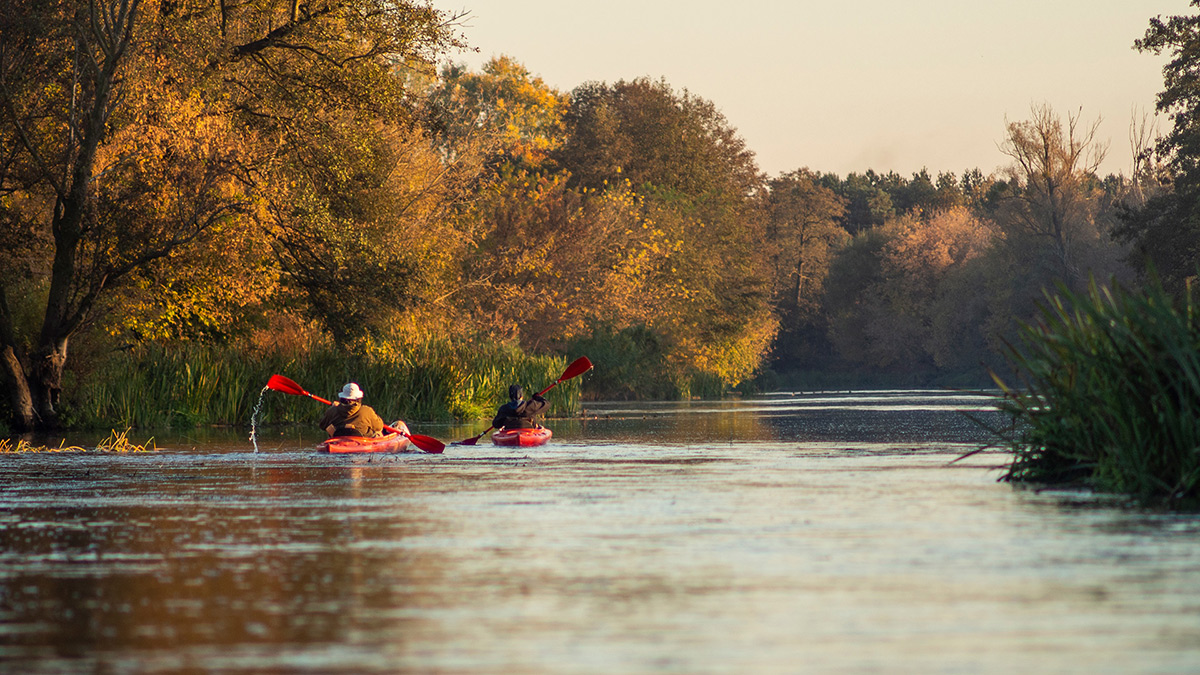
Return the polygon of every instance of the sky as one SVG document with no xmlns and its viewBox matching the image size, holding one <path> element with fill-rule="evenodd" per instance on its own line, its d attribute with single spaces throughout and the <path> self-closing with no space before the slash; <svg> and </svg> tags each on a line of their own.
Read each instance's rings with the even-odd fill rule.
<svg viewBox="0 0 1200 675">
<path fill-rule="evenodd" d="M 1132 165 L 1129 135 L 1131 120 L 1154 114 L 1155 97 L 1163 87 L 1162 68 L 1168 57 L 1135 51 L 1132 43 L 1144 34 L 1152 17 L 1191 14 L 1187 0 L 665 0 L 431 0 L 436 9 L 469 13 L 460 31 L 475 52 L 453 52 L 446 59 L 478 70 L 490 58 L 509 55 L 550 86 L 566 93 L 584 83 L 653 78 L 713 102 L 756 155 L 759 168 L 771 176 L 801 168 L 839 174 L 894 171 L 906 177 L 925 168 L 933 175 L 976 168 L 988 174 L 1008 164 L 1000 149 L 1007 122 L 1030 119 L 1031 106 L 1049 104 L 1060 117 L 1076 113 L 1085 124 L 1100 120 L 1097 139 L 1109 147 L 1100 173 L 1130 173 Z M 1169 120 L 1158 118 L 1159 132 L 1169 131 Z"/>
</svg>

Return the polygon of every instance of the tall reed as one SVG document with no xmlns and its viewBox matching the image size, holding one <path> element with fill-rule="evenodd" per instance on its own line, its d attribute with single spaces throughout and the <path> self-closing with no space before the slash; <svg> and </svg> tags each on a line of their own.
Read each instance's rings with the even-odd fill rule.
<svg viewBox="0 0 1200 675">
<path fill-rule="evenodd" d="M 517 382 L 534 391 L 555 381 L 567 364 L 566 358 L 528 355 L 510 347 L 432 340 L 408 347 L 388 342 L 365 342 L 348 351 L 322 346 L 302 353 L 258 352 L 236 347 L 145 345 L 111 355 L 105 363 L 99 364 L 73 393 L 72 425 L 86 427 L 164 428 L 208 424 L 231 425 L 249 424 L 252 411 L 263 395 L 259 422 L 311 422 L 320 415 L 320 407 L 309 398 L 262 390 L 271 374 L 286 375 L 317 396 L 332 400 L 345 382 L 355 381 L 366 391 L 367 402 L 389 421 L 400 419 L 425 421 L 488 418 L 505 399 L 508 385 Z M 551 415 L 567 416 L 579 412 L 580 378 L 558 385 L 550 395 Z"/>
<path fill-rule="evenodd" d="M 1008 348 L 1020 386 L 1010 386 L 997 377 L 1004 394 L 999 406 L 1018 421 L 1011 432 L 997 432 L 1015 456 L 1003 480 L 1049 483 L 1082 482 L 1104 492 L 1124 493 L 1144 501 L 1177 505 L 1196 505 L 1200 478 L 1200 327 L 1190 292 L 1179 307 L 1157 283 L 1140 292 L 1099 287 L 1093 282 L 1083 297 L 1061 289 L 1057 295 L 1048 294 L 1038 321 L 1022 326 L 1017 345 Z"/>
</svg>

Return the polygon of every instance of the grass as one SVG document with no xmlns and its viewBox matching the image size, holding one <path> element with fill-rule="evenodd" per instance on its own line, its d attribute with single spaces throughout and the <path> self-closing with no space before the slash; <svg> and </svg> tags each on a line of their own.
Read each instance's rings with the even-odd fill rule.
<svg viewBox="0 0 1200 675">
<path fill-rule="evenodd" d="M 123 432 L 111 431 L 110 435 L 99 443 L 95 448 L 87 448 L 75 445 L 65 446 L 65 439 L 56 447 L 37 445 L 23 439 L 13 440 L 6 438 L 0 438 L 0 453 L 30 453 L 53 452 L 101 452 L 110 453 L 153 452 L 157 450 L 153 442 L 153 437 L 143 444 L 132 443 L 128 438 L 129 428 Z"/>
<path fill-rule="evenodd" d="M 1053 484 L 1078 483 L 1101 491 L 1129 495 L 1145 503 L 1194 508 L 1200 500 L 1200 330 L 1191 293 L 1178 304 L 1155 283 L 1142 292 L 1103 288 L 1092 283 L 1086 295 L 1075 295 L 1063 290 L 1048 296 L 1037 321 L 1022 326 L 1017 344 L 1008 348 L 1018 383 L 1012 386 L 996 377 L 1004 395 L 999 406 L 1017 422 L 1010 432 L 998 432 L 1001 443 L 1014 453 L 1014 459 L 1002 480 Z"/>
<path fill-rule="evenodd" d="M 259 423 L 312 423 L 320 413 L 322 407 L 310 399 L 263 389 L 271 374 L 285 375 L 316 396 L 332 400 L 347 381 L 355 381 L 366 391 L 366 401 L 385 418 L 428 421 L 490 418 L 498 405 L 506 400 L 510 383 L 519 383 L 534 392 L 555 381 L 568 363 L 564 357 L 529 356 L 512 347 L 479 345 L 433 339 L 422 344 L 403 346 L 388 342 L 364 343 L 344 352 L 327 346 L 302 353 L 263 353 L 232 347 L 195 346 L 173 347 L 146 345 L 117 353 L 94 369 L 72 395 L 71 426 L 82 427 L 180 428 L 201 425 L 245 425 L 257 411 Z M 549 395 L 552 415 L 567 416 L 578 413 L 582 377 L 559 384 Z"/>
</svg>

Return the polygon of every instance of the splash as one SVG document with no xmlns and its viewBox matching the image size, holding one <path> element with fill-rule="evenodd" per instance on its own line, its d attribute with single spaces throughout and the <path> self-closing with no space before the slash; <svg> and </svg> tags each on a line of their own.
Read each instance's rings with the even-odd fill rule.
<svg viewBox="0 0 1200 675">
<path fill-rule="evenodd" d="M 257 442 L 257 420 L 260 413 L 265 394 L 270 389 L 265 385 L 260 392 L 258 400 L 253 410 L 251 418 L 251 427 L 249 439 L 252 443 L 256 454 L 260 451 Z"/>
</svg>

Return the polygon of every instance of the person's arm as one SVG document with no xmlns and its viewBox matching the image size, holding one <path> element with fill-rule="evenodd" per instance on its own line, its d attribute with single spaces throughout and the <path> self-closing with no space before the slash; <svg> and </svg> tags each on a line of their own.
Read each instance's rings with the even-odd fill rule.
<svg viewBox="0 0 1200 675">
<path fill-rule="evenodd" d="M 513 406 L 511 402 L 501 405 L 492 421 L 491 426 L 496 429 L 499 429 L 505 426 L 513 413 Z"/>
<path fill-rule="evenodd" d="M 539 394 L 534 394 L 531 399 L 526 404 L 525 412 L 528 417 L 532 417 L 540 413 L 548 407 L 548 403 L 546 399 Z"/>
<path fill-rule="evenodd" d="M 334 430 L 337 414 L 340 408 L 336 403 L 328 407 L 318 422 L 317 427 L 331 434 L 333 428 Z"/>
<path fill-rule="evenodd" d="M 371 437 L 377 437 L 383 434 L 385 423 L 379 415 L 372 409 L 368 409 L 370 414 L 366 416 L 366 420 L 369 425 Z"/>
</svg>

